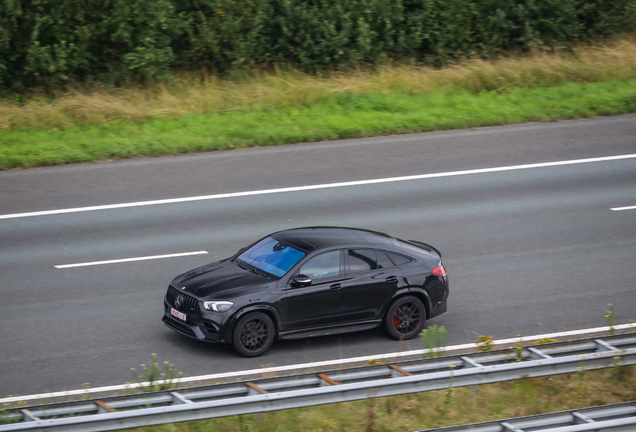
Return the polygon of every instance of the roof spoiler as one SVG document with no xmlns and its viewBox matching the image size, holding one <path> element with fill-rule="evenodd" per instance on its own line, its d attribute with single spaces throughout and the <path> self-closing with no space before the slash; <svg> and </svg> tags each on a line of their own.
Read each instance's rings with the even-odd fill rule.
<svg viewBox="0 0 636 432">
<path fill-rule="evenodd" d="M 442 255 L 440 251 L 434 247 L 426 243 L 420 241 L 414 240 L 408 240 L 409 242 L 422 247 L 433 250 L 434 251 L 438 254 L 441 259 Z"/>
</svg>

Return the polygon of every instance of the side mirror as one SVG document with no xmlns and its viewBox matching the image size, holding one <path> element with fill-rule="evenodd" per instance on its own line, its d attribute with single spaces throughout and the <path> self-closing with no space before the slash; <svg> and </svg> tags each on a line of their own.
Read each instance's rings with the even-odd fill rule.
<svg viewBox="0 0 636 432">
<path fill-rule="evenodd" d="M 301 274 L 295 276 L 291 279 L 290 284 L 293 287 L 303 287 L 310 286 L 312 282 L 310 278 L 308 276 Z"/>
</svg>

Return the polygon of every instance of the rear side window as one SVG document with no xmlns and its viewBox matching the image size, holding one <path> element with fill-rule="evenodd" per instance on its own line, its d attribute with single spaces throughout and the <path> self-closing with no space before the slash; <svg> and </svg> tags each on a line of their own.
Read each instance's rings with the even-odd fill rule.
<svg viewBox="0 0 636 432">
<path fill-rule="evenodd" d="M 385 252 L 381 251 L 377 251 L 377 262 L 378 268 L 386 268 L 393 267 L 394 265 L 392 261 L 388 258 Z"/>
<path fill-rule="evenodd" d="M 391 259 L 395 264 L 399 266 L 402 265 L 407 264 L 413 261 L 412 259 L 402 255 L 390 252 L 387 252 L 387 253 Z"/>
<path fill-rule="evenodd" d="M 350 273 L 355 273 L 373 270 L 377 269 L 377 252 L 374 250 L 370 250 L 363 249 L 359 250 L 348 250 L 349 265 L 349 269 Z"/>
</svg>

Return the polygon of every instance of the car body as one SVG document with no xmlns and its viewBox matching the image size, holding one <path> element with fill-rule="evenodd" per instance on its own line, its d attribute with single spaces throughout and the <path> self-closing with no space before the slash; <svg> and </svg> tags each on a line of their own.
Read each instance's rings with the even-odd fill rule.
<svg viewBox="0 0 636 432">
<path fill-rule="evenodd" d="M 426 320 L 446 312 L 449 292 L 449 282 L 439 251 L 430 245 L 414 240 L 406 241 L 378 232 L 354 228 L 332 227 L 308 227 L 280 231 L 266 236 L 229 258 L 199 267 L 176 277 L 170 283 L 165 297 L 163 322 L 174 331 L 202 341 L 233 345 L 239 354 L 250 357 L 264 354 L 275 339 L 293 339 L 370 329 L 384 325 L 390 336 L 396 339 L 411 338 L 419 334 Z"/>
</svg>

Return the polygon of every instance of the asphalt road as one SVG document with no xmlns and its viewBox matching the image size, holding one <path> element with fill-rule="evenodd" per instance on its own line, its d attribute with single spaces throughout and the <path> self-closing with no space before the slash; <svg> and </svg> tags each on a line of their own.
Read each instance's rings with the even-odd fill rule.
<svg viewBox="0 0 636 432">
<path fill-rule="evenodd" d="M 377 330 L 297 341 L 279 341 L 263 358 L 239 359 L 231 349 L 190 340 L 171 331 L 161 323 L 162 299 L 170 279 L 180 272 L 229 255 L 256 238 L 281 228 L 316 225 L 357 226 L 429 242 L 442 251 L 452 287 L 448 313 L 428 323 L 446 326 L 449 344 L 467 343 L 483 333 L 500 338 L 602 326 L 608 302 L 614 304 L 621 324 L 636 317 L 636 210 L 614 211 L 610 208 L 636 205 L 636 158 L 396 182 L 42 216 L 0 219 L 0 397 L 81 388 L 84 383 L 94 387 L 134 381 L 130 369 L 149 362 L 151 353 L 176 364 L 176 369 L 188 376 L 422 348 L 418 340 L 396 343 Z M 9 214 L 350 181 L 600 157 L 636 153 L 636 115 L 352 140 L 94 164 L 0 172 L 0 216 Z M 57 265 L 199 251 L 209 254 L 165 259 L 59 269 Z"/>
</svg>

